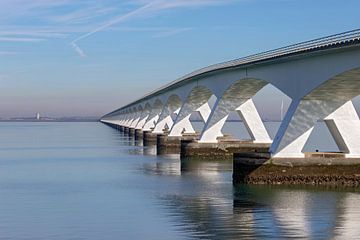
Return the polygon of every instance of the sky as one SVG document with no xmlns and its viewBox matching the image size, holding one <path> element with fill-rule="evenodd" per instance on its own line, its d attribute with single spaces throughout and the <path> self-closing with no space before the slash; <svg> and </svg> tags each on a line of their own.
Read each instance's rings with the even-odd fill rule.
<svg viewBox="0 0 360 240">
<path fill-rule="evenodd" d="M 0 117 L 34 116 L 38 112 L 45 116 L 55 117 L 86 116 L 100 116 L 120 107 L 167 83 L 199 68 L 225 61 L 315 38 L 359 28 L 360 22 L 358 11 L 360 7 L 360 1 L 353 0 L 168 0 L 0 0 L 0 81 L 2 90 L 0 96 Z M 270 87 L 260 93 L 258 99 L 266 99 L 262 105 L 262 109 L 270 109 L 281 104 L 278 91 Z"/>
</svg>

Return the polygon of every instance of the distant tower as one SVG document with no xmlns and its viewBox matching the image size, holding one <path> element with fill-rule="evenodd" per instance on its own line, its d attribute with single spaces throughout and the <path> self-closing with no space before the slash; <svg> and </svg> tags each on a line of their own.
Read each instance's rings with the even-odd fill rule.
<svg viewBox="0 0 360 240">
<path fill-rule="evenodd" d="M 40 120 L 40 113 L 37 113 L 36 116 L 36 120 Z"/>
</svg>

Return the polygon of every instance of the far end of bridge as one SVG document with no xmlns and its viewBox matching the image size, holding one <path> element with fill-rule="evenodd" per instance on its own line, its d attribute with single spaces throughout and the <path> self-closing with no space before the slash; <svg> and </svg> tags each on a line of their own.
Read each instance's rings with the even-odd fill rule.
<svg viewBox="0 0 360 240">
<path fill-rule="evenodd" d="M 360 120 L 351 100 L 360 94 L 360 30 L 353 30 L 257 54 L 227 62 L 213 65 L 193 72 L 162 87 L 102 117 L 100 121 L 134 137 L 135 141 L 143 141 L 144 146 L 156 145 L 158 154 L 177 153 L 184 159 L 199 158 L 215 161 L 234 160 L 234 182 L 260 183 L 327 184 L 360 185 Z M 291 99 L 291 103 L 274 137 L 270 136 L 252 98 L 268 84 L 274 86 Z M 318 121 L 325 123 L 339 150 L 338 152 L 303 152 L 304 147 Z M 237 113 L 248 134 L 251 139 L 237 139 L 223 134 L 223 129 L 231 113 Z M 201 127 L 196 128 L 191 118 L 195 113 L 201 121 Z"/>
</svg>

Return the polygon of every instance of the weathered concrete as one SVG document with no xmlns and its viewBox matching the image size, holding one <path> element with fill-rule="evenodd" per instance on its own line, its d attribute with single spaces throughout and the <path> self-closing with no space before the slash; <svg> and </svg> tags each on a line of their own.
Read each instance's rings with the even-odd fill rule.
<svg viewBox="0 0 360 240">
<path fill-rule="evenodd" d="M 152 131 L 143 131 L 143 145 L 146 146 L 155 146 L 157 143 L 157 134 L 155 133 L 150 132 Z"/>
<path fill-rule="evenodd" d="M 129 128 L 128 133 L 130 136 L 135 136 L 135 129 L 133 128 Z"/>
<path fill-rule="evenodd" d="M 249 141 L 242 141 L 223 138 L 225 139 L 219 139 L 219 143 L 200 143 L 195 140 L 185 140 L 187 139 L 181 141 L 181 158 L 194 158 L 212 160 L 233 160 L 233 153 L 246 152 L 267 152 L 271 144 L 263 143 L 256 143 Z"/>
<path fill-rule="evenodd" d="M 143 131 L 140 129 L 135 129 L 135 139 L 136 141 L 143 140 Z"/>
<path fill-rule="evenodd" d="M 270 158 L 270 153 L 238 153 L 234 154 L 233 167 L 233 184 L 241 183 L 254 184 L 295 184 L 318 185 L 349 186 L 360 186 L 360 159 L 350 158 L 346 158 L 344 153 L 305 153 L 306 158 L 290 158 L 286 159 L 282 158 Z"/>
<path fill-rule="evenodd" d="M 199 134 L 185 134 L 184 133 L 182 137 L 176 136 L 168 136 L 168 132 L 163 134 L 159 134 L 157 137 L 157 153 L 158 155 L 167 154 L 180 154 L 181 150 L 181 142 L 182 140 L 191 141 L 197 139 L 199 136 Z"/>
<path fill-rule="evenodd" d="M 157 149 L 157 153 L 158 155 L 167 154 L 178 154 L 180 153 L 181 145 L 181 137 L 172 136 L 168 136 L 168 134 L 158 134 L 157 137 L 157 145 L 156 143 Z"/>
</svg>

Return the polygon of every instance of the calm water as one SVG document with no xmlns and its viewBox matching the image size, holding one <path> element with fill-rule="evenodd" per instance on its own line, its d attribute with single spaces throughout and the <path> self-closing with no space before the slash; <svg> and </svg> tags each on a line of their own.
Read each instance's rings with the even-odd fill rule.
<svg viewBox="0 0 360 240">
<path fill-rule="evenodd" d="M 158 157 L 154 155 L 154 149 L 141 147 L 132 140 L 117 131 L 99 123 L 0 123 L 0 239 L 102 239 L 274 239 L 303 238 L 320 239 L 357 239 L 360 235 L 360 194 L 353 190 L 331 190 L 312 188 L 241 186 L 234 188 L 231 182 L 231 162 L 180 161 L 177 156 Z"/>
</svg>

